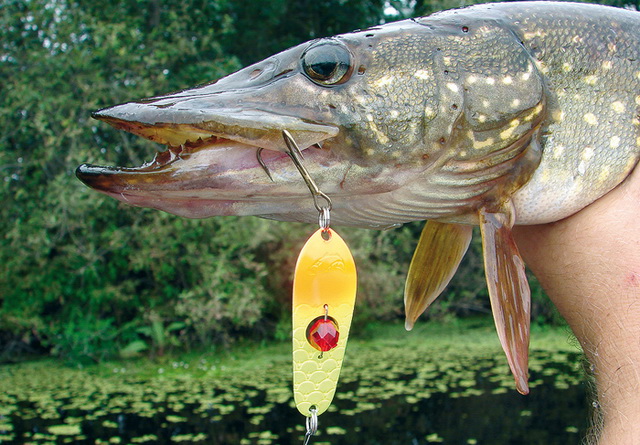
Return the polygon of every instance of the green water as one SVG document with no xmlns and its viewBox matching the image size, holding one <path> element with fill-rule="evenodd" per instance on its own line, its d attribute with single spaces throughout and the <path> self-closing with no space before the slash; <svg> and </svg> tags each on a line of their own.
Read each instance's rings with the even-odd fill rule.
<svg viewBox="0 0 640 445">
<path fill-rule="evenodd" d="M 337 394 L 331 409 L 320 417 L 320 429 L 312 444 L 432 444 L 578 444 L 586 431 L 588 412 L 580 353 L 564 329 L 533 332 L 530 368 L 531 395 L 517 395 L 493 329 L 484 322 L 479 325 L 424 325 L 407 334 L 400 326 L 383 326 L 371 332 L 370 339 L 351 341 Z M 142 359 L 73 370 L 50 360 L 0 367 L 0 444 L 124 443 L 301 444 L 304 420 L 292 403 L 289 344 L 264 346 L 243 346 L 230 351 L 186 356 L 154 362 Z"/>
</svg>

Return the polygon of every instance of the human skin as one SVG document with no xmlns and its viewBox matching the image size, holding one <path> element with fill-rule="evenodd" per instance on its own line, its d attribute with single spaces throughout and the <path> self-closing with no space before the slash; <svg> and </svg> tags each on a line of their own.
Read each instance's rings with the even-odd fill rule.
<svg viewBox="0 0 640 445">
<path fill-rule="evenodd" d="M 623 445 L 640 444 L 640 168 L 636 168 L 628 178 L 614 190 L 571 217 L 551 224 L 517 227 L 514 232 L 521 254 L 577 337 L 590 363 L 595 377 L 597 398 L 594 404 L 598 420 L 593 432 L 598 445 Z"/>
</svg>

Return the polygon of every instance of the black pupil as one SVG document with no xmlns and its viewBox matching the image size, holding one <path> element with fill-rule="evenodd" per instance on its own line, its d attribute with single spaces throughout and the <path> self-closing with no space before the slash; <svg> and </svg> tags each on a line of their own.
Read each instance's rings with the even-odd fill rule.
<svg viewBox="0 0 640 445">
<path fill-rule="evenodd" d="M 311 62 L 310 67 L 312 71 L 316 74 L 318 78 L 323 79 L 329 79 L 332 75 L 336 68 L 338 64 L 335 60 L 322 60 L 322 57 L 317 57 L 321 60 L 315 60 Z"/>
<path fill-rule="evenodd" d="M 339 82 L 348 70 L 349 64 L 349 55 L 346 49 L 334 44 L 323 44 L 312 48 L 304 55 L 303 66 L 308 76 L 315 80 L 328 83 L 335 83 Z"/>
</svg>

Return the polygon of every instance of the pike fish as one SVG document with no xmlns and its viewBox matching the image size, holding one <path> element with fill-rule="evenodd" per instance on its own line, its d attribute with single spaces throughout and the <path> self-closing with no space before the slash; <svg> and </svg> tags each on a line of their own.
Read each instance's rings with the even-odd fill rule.
<svg viewBox="0 0 640 445">
<path fill-rule="evenodd" d="M 474 224 L 481 228 L 486 276 L 495 323 L 519 392 L 527 394 L 530 294 L 523 262 L 510 232 L 514 224 L 544 224 L 570 216 L 613 189 L 631 173 L 640 155 L 640 12 L 596 5 L 548 2 L 518 2 L 472 6 L 304 43 L 214 82 L 176 93 L 110 107 L 96 112 L 93 116 L 116 127 L 167 146 L 153 161 L 136 168 L 80 165 L 76 176 L 93 189 L 132 205 L 153 208 L 194 219 L 222 215 L 252 215 L 286 221 L 318 221 L 305 183 L 288 155 L 282 134 L 285 129 L 300 146 L 309 174 L 332 200 L 331 222 L 335 224 L 382 229 L 413 221 L 427 220 L 408 273 L 405 302 L 408 329 L 446 286 L 468 248 Z"/>
</svg>

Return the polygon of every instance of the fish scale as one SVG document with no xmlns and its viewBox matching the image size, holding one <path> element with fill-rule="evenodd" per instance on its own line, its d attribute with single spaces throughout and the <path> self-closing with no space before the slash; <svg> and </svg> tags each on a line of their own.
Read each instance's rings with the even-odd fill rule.
<svg viewBox="0 0 640 445">
<path fill-rule="evenodd" d="M 521 10 L 510 10 L 500 7 L 517 26 L 512 27 L 536 61 L 549 89 L 548 101 L 549 115 L 545 130 L 544 155 L 531 180 L 514 197 L 519 221 L 529 224 L 549 222 L 568 216 L 609 191 L 623 180 L 635 165 L 640 155 L 640 125 L 638 119 L 640 104 L 635 102 L 640 92 L 640 25 L 637 13 L 613 8 L 584 8 L 577 4 L 550 4 L 544 10 L 537 3 L 524 3 Z"/>
</svg>

